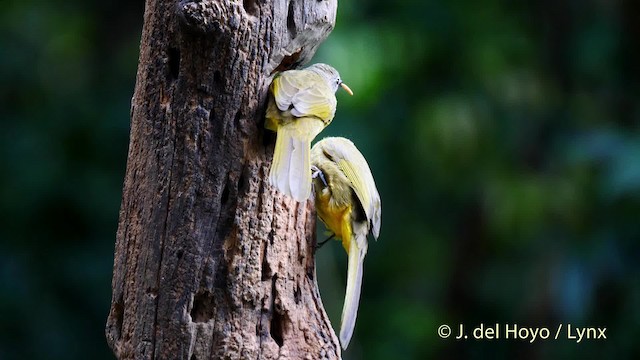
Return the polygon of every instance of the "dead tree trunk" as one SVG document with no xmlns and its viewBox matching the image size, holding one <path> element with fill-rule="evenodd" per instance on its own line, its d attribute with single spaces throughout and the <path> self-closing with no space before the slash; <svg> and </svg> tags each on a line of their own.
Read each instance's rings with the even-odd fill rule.
<svg viewBox="0 0 640 360">
<path fill-rule="evenodd" d="M 115 251 L 112 301 L 106 327 L 107 340 L 118 359 L 340 359 L 339 344 L 324 310 L 316 284 L 313 252 L 315 219 L 311 202 L 299 204 L 278 194 L 266 182 L 275 136 L 262 129 L 266 92 L 274 72 L 307 62 L 334 26 L 337 0 L 271 0 L 213 1 L 147 0 L 136 85 L 131 112 L 131 137 Z"/>
</svg>

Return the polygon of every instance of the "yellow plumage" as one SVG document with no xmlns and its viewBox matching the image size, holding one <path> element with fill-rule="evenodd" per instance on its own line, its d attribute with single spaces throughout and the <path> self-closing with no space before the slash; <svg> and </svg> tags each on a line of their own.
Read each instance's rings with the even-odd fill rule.
<svg viewBox="0 0 640 360">
<path fill-rule="evenodd" d="M 315 64 L 304 70 L 292 70 L 281 73 L 274 79 L 269 89 L 269 97 L 264 127 L 277 133 L 277 137 L 272 165 L 270 170 L 269 179 L 270 183 L 284 193 L 299 201 L 304 201 L 309 197 L 311 184 L 310 171 L 310 143 L 332 120 L 334 116 L 337 102 L 334 94 L 339 86 L 347 87 L 342 83 L 336 70 L 326 64 Z"/>
<path fill-rule="evenodd" d="M 379 235 L 381 215 L 381 201 L 371 172 L 365 159 L 352 142 L 344 138 L 324 138 L 315 144 L 311 151 L 311 156 L 316 212 L 325 225 L 340 240 L 348 255 L 347 285 L 341 320 L 340 339 L 343 348 L 347 347 L 352 336 L 357 315 L 363 272 L 363 263 L 368 247 L 367 236 L 370 231 L 376 239 Z"/>
<path fill-rule="evenodd" d="M 351 213 L 352 209 L 351 205 L 342 206 L 334 204 L 331 204 L 331 194 L 329 190 L 318 196 L 315 201 L 317 213 L 325 225 L 333 234 L 337 238 L 341 239 L 345 251 L 349 252 L 349 246 L 352 235 L 351 220 Z"/>
</svg>

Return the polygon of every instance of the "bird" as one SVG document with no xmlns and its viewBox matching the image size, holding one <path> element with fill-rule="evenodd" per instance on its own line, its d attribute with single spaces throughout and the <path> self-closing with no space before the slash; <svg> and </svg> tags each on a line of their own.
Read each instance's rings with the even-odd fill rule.
<svg viewBox="0 0 640 360">
<path fill-rule="evenodd" d="M 371 171 L 365 158 L 351 141 L 342 137 L 327 137 L 316 143 L 311 150 L 311 164 L 315 208 L 318 216 L 335 238 L 340 239 L 348 255 L 347 282 L 340 327 L 340 342 L 343 349 L 347 348 L 354 331 L 359 303 L 363 273 L 363 263 L 368 247 L 367 237 L 370 232 L 377 241 L 381 224 L 381 200 Z"/>
<path fill-rule="evenodd" d="M 276 141 L 273 158 L 269 173 L 269 183 L 283 193 L 292 197 L 297 201 L 305 201 L 309 198 L 311 190 L 310 152 L 311 142 L 322 130 L 332 122 L 335 114 L 337 103 L 335 93 L 341 86 L 348 94 L 353 95 L 352 91 L 341 79 L 338 71 L 329 65 L 318 63 L 301 70 L 290 70 L 279 73 L 272 82 L 269 88 L 267 109 L 265 119 L 265 128 L 276 132 Z"/>
</svg>

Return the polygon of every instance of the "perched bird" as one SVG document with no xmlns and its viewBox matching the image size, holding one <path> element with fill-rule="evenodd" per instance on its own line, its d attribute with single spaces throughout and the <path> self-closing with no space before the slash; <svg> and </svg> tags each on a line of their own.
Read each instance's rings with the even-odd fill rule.
<svg viewBox="0 0 640 360">
<path fill-rule="evenodd" d="M 280 73 L 273 81 L 270 87 L 268 104 L 266 115 L 265 127 L 277 133 L 275 149 L 269 176 L 269 182 L 283 193 L 288 195 L 299 201 L 306 201 L 310 194 L 311 182 L 310 159 L 310 150 L 311 142 L 326 126 L 330 124 L 335 114 L 337 102 L 335 93 L 339 87 L 343 87 L 352 96 L 352 91 L 341 80 L 338 71 L 328 65 L 319 63 L 302 70 L 291 70 Z"/>
<path fill-rule="evenodd" d="M 363 273 L 363 263 L 368 247 L 367 235 L 371 232 L 376 240 L 378 238 L 381 222 L 381 201 L 370 169 L 364 157 L 350 140 L 339 137 L 328 137 L 316 143 L 311 150 L 312 176 L 316 210 L 319 217 L 334 236 L 342 240 L 342 244 L 348 255 L 347 285 L 341 320 L 340 341 L 343 348 L 347 348 L 354 330 L 358 307 Z"/>
</svg>

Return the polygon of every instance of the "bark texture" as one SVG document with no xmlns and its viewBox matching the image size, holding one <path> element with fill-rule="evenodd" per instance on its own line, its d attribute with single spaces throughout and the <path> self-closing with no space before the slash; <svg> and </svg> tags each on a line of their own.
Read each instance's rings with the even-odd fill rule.
<svg viewBox="0 0 640 360">
<path fill-rule="evenodd" d="M 339 343 L 321 303 L 316 281 L 313 255 L 315 216 L 311 202 L 300 204 L 279 194 L 266 182 L 275 136 L 262 128 L 267 88 L 275 71 L 296 67 L 309 59 L 334 26 L 337 0 L 296 0 L 192 1 L 147 0 L 136 85 L 131 107 L 131 137 L 115 251 L 112 301 L 105 332 L 108 342 L 118 359 L 340 359 Z"/>
</svg>

